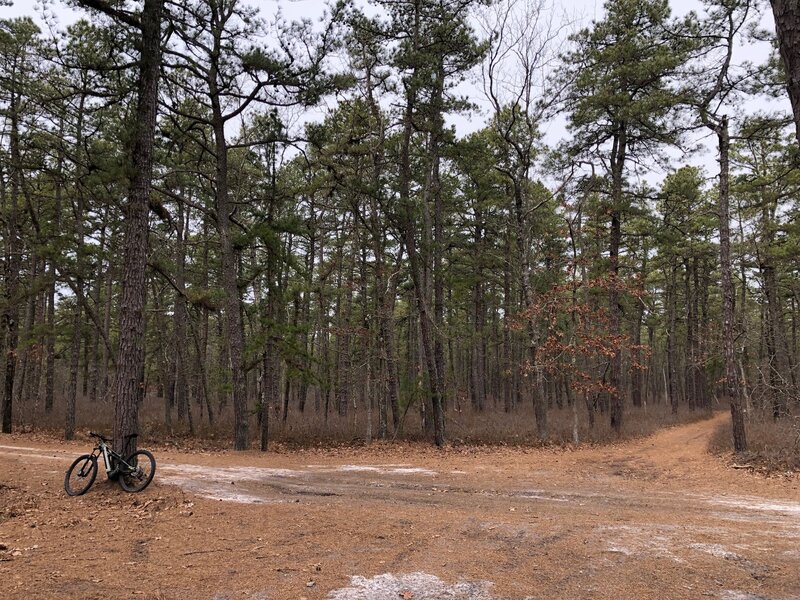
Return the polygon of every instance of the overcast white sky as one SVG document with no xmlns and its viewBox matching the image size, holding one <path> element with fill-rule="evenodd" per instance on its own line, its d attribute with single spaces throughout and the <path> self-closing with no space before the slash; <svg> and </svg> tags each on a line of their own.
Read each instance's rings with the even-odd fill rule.
<svg viewBox="0 0 800 600">
<path fill-rule="evenodd" d="M 7 18 L 28 15 L 39 21 L 44 6 L 57 17 L 60 26 L 64 27 L 81 16 L 87 17 L 90 13 L 72 9 L 62 0 L 13 0 L 12 7 L 0 7 L 0 17 Z M 322 15 L 327 3 L 320 0 L 250 0 L 249 4 L 259 8 L 263 17 L 268 19 L 280 11 L 286 19 L 316 18 Z M 603 0 L 553 0 L 555 10 L 568 12 L 570 21 L 575 22 L 575 29 L 589 24 L 593 20 L 603 17 Z M 479 111 L 471 115 L 457 116 L 451 120 L 461 135 L 482 127 L 487 117 Z M 713 147 L 709 147 L 705 152 L 691 158 L 691 162 L 703 166 L 711 178 L 716 174 L 716 168 Z M 768 56 L 768 48 L 764 46 L 757 49 L 741 47 L 737 61 L 749 60 L 761 63 Z M 684 14 L 690 10 L 703 11 L 700 0 L 672 0 L 671 5 L 674 15 Z M 566 135 L 563 118 L 550 124 L 545 133 L 547 143 L 554 144 Z M 766 109 L 766 108 L 790 111 L 788 99 L 768 105 L 761 101 L 749 102 L 742 110 Z M 463 85 L 458 92 L 471 96 L 479 105 L 483 98 L 480 88 L 475 83 Z M 764 27 L 773 28 L 772 17 L 767 3 L 763 3 L 766 10 L 762 23 Z M 664 174 L 652 173 L 645 179 L 658 180 Z M 355 0 L 359 4 L 366 4 L 365 0 Z"/>
<path fill-rule="evenodd" d="M 272 15 L 280 8 L 287 17 L 295 19 L 305 17 L 313 17 L 321 14 L 326 3 L 320 0 L 251 0 L 249 4 L 258 7 L 265 16 Z M 592 19 L 602 16 L 603 0 L 571 0 L 567 1 L 556 1 L 556 5 L 561 5 L 577 15 L 583 15 L 588 23 Z M 12 0 L 12 7 L 0 7 L 0 14 L 4 17 L 13 17 L 25 15 L 33 16 L 41 11 L 42 4 L 41 0 Z M 69 8 L 63 0 L 46 0 L 48 6 L 54 10 L 65 24 L 76 18 L 76 11 Z M 699 7 L 701 3 L 697 0 L 672 0 L 671 5 L 674 14 L 678 15 Z"/>
</svg>

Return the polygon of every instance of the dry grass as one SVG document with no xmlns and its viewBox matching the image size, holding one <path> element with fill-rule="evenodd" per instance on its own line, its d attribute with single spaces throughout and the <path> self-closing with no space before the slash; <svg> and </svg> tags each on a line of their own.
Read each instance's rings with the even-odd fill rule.
<svg viewBox="0 0 800 600">
<path fill-rule="evenodd" d="M 499 407 L 476 412 L 468 408 L 459 411 L 452 408 L 447 413 L 447 438 L 452 444 L 537 446 L 542 445 L 571 445 L 573 438 L 573 416 L 571 408 L 552 408 L 548 415 L 548 438 L 544 443 L 538 439 L 532 405 L 526 404 L 507 414 Z M 270 416 L 270 441 L 292 447 L 300 447 L 362 444 L 378 437 L 377 411 L 372 410 L 370 426 L 365 409 L 351 409 L 345 417 L 329 411 L 327 419 L 310 404 L 304 414 L 291 408 L 285 422 L 274 411 Z M 217 417 L 212 427 L 204 414 L 201 418 L 197 405 L 193 406 L 194 435 L 189 435 L 187 423 L 178 423 L 173 411 L 173 427 L 167 428 L 164 424 L 163 398 L 147 397 L 140 413 L 140 432 L 144 440 L 189 449 L 220 449 L 230 447 L 233 429 L 232 409 L 228 405 Z M 580 405 L 578 412 L 578 432 L 580 443 L 599 444 L 646 436 L 661 428 L 705 418 L 705 413 L 682 408 L 676 416 L 672 414 L 669 405 L 663 403 L 639 408 L 627 407 L 621 436 L 617 436 L 610 426 L 608 414 L 596 413 L 595 426 L 590 428 L 586 408 Z M 110 432 L 113 418 L 113 404 L 109 401 L 81 401 L 77 411 L 77 428 L 79 432 L 90 430 Z M 412 441 L 428 441 L 433 435 L 423 433 L 419 411 L 413 408 L 406 413 L 397 439 Z M 36 429 L 46 431 L 56 437 L 63 435 L 64 409 L 58 406 L 49 416 L 39 409 L 35 417 Z M 255 415 L 250 418 L 251 438 L 258 439 L 258 421 Z"/>
<path fill-rule="evenodd" d="M 449 437 L 468 443 L 487 444 L 506 444 L 537 445 L 541 443 L 537 438 L 532 406 L 524 406 L 513 413 L 489 412 L 478 414 L 470 411 L 448 416 Z M 649 435 L 662 428 L 706 418 L 706 413 L 683 408 L 674 416 L 666 403 L 639 408 L 626 407 L 621 436 L 617 435 L 611 428 L 608 414 L 596 413 L 594 427 L 590 427 L 586 409 L 582 406 L 578 413 L 578 435 L 580 442 L 598 444 L 614 442 L 620 439 L 631 439 Z M 573 414 L 571 408 L 552 408 L 548 415 L 548 444 L 568 445 L 573 443 Z"/>
<path fill-rule="evenodd" d="M 771 411 L 752 412 L 746 426 L 748 452 L 736 457 L 737 464 L 746 464 L 755 469 L 767 472 L 790 471 L 800 471 L 800 416 L 790 416 L 776 421 L 772 417 Z M 709 444 L 709 450 L 716 454 L 725 454 L 733 452 L 731 423 L 727 420 L 715 433 Z"/>
</svg>

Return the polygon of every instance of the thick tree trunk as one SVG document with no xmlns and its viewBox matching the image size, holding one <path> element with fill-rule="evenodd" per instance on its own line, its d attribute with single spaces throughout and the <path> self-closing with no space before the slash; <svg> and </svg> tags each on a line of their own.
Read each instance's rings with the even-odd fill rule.
<svg viewBox="0 0 800 600">
<path fill-rule="evenodd" d="M 786 84 L 793 111 L 798 143 L 800 143 L 800 6 L 796 0 L 771 0 L 771 2 L 779 45 L 779 49 L 786 73 Z"/>
<path fill-rule="evenodd" d="M 10 195 L 6 218 L 5 271 L 5 305 L 2 315 L 2 336 L 5 342 L 5 371 L 2 407 L 2 433 L 11 433 L 13 424 L 13 395 L 15 375 L 17 363 L 18 337 L 18 313 L 21 261 L 21 244 L 19 226 L 19 201 L 22 165 L 19 135 L 19 97 L 16 90 L 12 90 L 7 112 L 10 118 Z"/>
<path fill-rule="evenodd" d="M 136 438 L 131 435 L 138 432 L 139 416 L 139 399 L 143 389 L 144 344 L 148 223 L 148 210 L 151 186 L 155 129 L 158 106 L 158 89 L 161 60 L 161 25 L 164 0 L 145 0 L 141 14 L 140 70 L 138 84 L 138 95 L 132 153 L 132 172 L 128 201 L 125 208 L 124 244 L 125 248 L 122 275 L 123 286 L 120 306 L 119 345 L 117 367 L 114 383 L 115 410 L 113 436 L 115 450 L 124 456 L 136 449 Z"/>
</svg>

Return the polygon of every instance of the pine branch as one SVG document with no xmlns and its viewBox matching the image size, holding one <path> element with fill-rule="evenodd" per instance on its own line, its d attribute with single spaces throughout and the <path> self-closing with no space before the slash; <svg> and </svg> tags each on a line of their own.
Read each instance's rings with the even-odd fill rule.
<svg viewBox="0 0 800 600">
<path fill-rule="evenodd" d="M 134 14 L 114 8 L 105 0 L 77 0 L 78 4 L 86 8 L 93 9 L 130 26 L 139 29 L 142 27 L 140 20 Z"/>
</svg>

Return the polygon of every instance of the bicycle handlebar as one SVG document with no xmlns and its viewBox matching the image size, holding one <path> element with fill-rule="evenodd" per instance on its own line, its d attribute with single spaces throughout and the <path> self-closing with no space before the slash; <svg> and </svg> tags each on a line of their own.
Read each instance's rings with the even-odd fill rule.
<svg viewBox="0 0 800 600">
<path fill-rule="evenodd" d="M 88 435 L 99 438 L 105 442 L 109 442 L 114 441 L 110 438 L 108 438 L 101 434 L 96 432 L 90 431 Z M 131 439 L 139 436 L 137 433 L 134 433 L 125 436 L 124 435 L 125 439 Z"/>
</svg>

